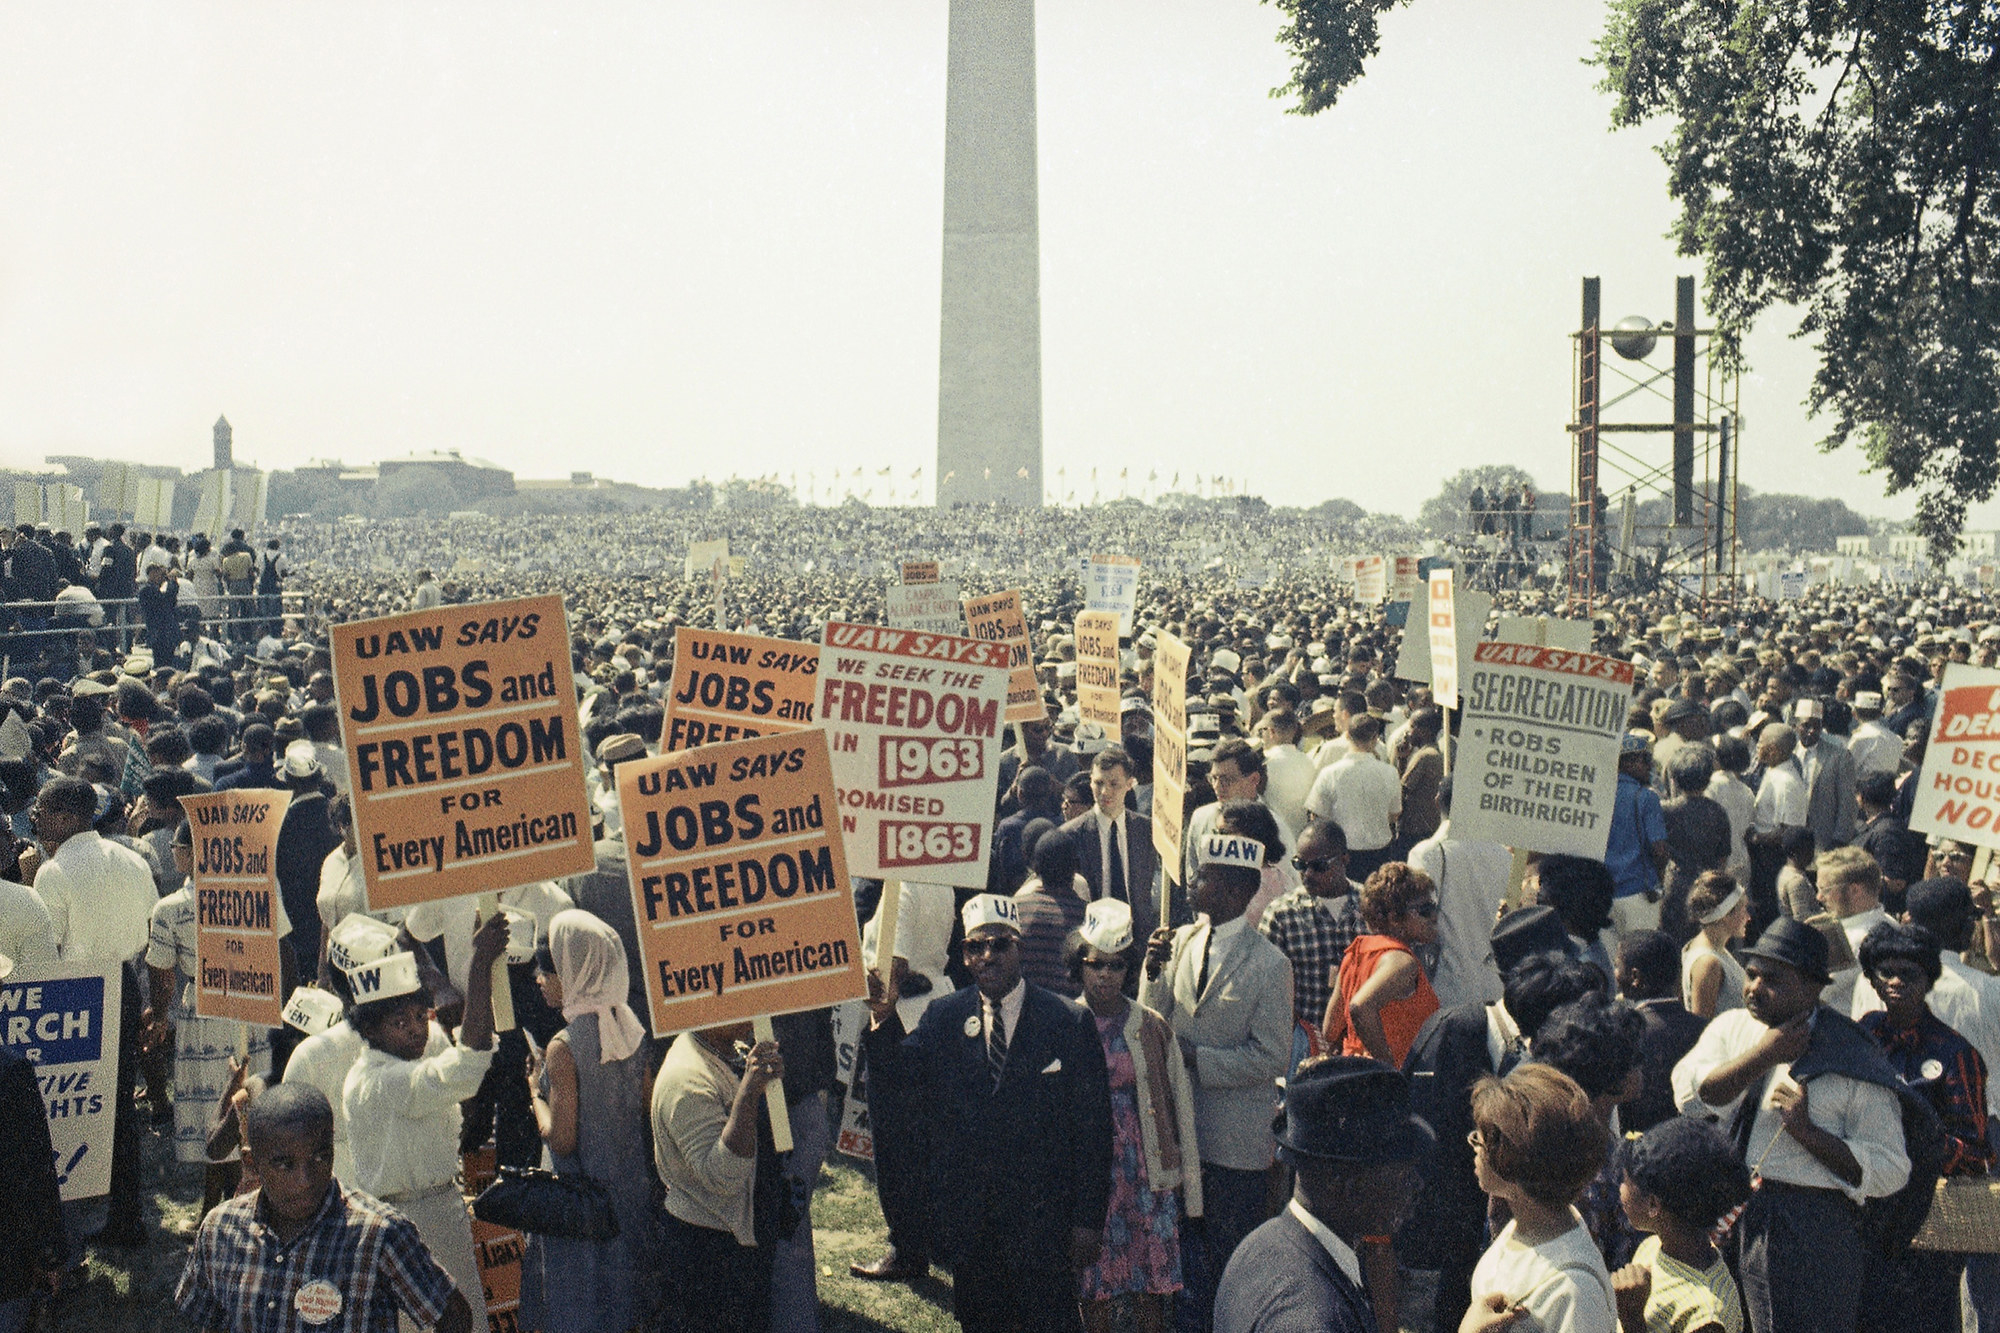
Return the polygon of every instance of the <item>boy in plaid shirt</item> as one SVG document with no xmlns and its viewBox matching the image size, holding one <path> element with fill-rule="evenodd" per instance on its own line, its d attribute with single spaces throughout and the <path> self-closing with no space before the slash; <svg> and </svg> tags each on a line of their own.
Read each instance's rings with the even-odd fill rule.
<svg viewBox="0 0 2000 1333">
<path fill-rule="evenodd" d="M 471 1308 L 427 1250 L 412 1223 L 372 1197 L 343 1187 L 332 1178 L 333 1118 L 326 1096 L 309 1084 L 281 1084 L 264 1092 L 246 1107 L 246 1157 L 260 1175 L 260 1190 L 223 1203 L 203 1220 L 175 1295 L 181 1314 L 213 1333 L 395 1333 L 399 1311 L 418 1324 L 448 1333 L 470 1333 Z"/>
</svg>

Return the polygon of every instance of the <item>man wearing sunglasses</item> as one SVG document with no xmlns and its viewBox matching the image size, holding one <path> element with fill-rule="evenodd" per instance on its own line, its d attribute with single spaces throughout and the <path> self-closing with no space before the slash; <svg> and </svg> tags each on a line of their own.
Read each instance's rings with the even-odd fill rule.
<svg viewBox="0 0 2000 1333">
<path fill-rule="evenodd" d="M 1291 961 L 1294 981 L 1293 1013 L 1296 1021 L 1291 1065 L 1311 1054 L 1321 1054 L 1317 1039 L 1338 968 L 1348 945 L 1367 930 L 1358 910 L 1358 885 L 1347 877 L 1348 856 L 1344 835 L 1337 825 L 1318 820 L 1305 827 L 1291 863 L 1301 878 L 1301 885 L 1277 899 L 1266 911 L 1257 929 Z"/>
<path fill-rule="evenodd" d="M 1113 1135 L 1108 1074 L 1096 1024 L 1087 1012 L 1022 979 L 1018 909 L 1012 898 L 980 893 L 962 909 L 964 962 L 975 983 L 929 1005 L 913 1034 L 907 1034 L 895 1007 L 895 987 L 869 972 L 871 1024 L 866 1040 L 871 1078 L 923 1115 L 930 1153 L 930 1253 L 954 1269 L 953 1312 L 967 1333 L 1080 1329 L 1075 1276 L 1097 1260 L 1109 1201 Z"/>
</svg>

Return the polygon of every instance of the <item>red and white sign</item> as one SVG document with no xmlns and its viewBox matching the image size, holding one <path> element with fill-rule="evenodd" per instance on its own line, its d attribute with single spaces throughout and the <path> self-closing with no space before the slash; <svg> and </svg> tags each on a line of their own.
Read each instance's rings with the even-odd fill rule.
<svg viewBox="0 0 2000 1333">
<path fill-rule="evenodd" d="M 1956 663 L 1947 665 L 1914 800 L 1908 828 L 1980 846 L 2000 846 L 2000 670 Z"/>
<path fill-rule="evenodd" d="M 1440 707 L 1449 709 L 1458 707 L 1458 651 L 1453 594 L 1453 573 L 1450 568 L 1431 570 L 1428 587 L 1428 609 L 1431 685 L 1434 702 Z"/>
<path fill-rule="evenodd" d="M 1387 566 L 1385 558 L 1381 554 L 1355 557 L 1353 564 L 1353 575 L 1355 583 L 1355 597 L 1358 602 L 1369 604 L 1379 604 L 1385 599 L 1387 592 Z"/>
<path fill-rule="evenodd" d="M 1420 557 L 1414 554 L 1404 555 L 1393 556 L 1390 596 L 1393 601 L 1414 601 L 1422 595 L 1425 585 L 1420 573 Z"/>
<path fill-rule="evenodd" d="M 985 886 L 995 800 L 1002 717 L 1007 702 L 1010 653 L 1007 643 L 832 621 L 824 631 L 820 664 L 821 694 L 817 715 L 827 733 L 849 874 L 973 887 Z"/>
</svg>

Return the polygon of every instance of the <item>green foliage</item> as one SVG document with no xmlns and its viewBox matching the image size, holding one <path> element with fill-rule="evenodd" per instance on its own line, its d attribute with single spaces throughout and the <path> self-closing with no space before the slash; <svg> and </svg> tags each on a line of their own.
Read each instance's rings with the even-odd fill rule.
<svg viewBox="0 0 2000 1333">
<path fill-rule="evenodd" d="M 1366 517 L 1366 512 L 1361 505 L 1344 498 L 1334 498 L 1322 502 L 1306 512 L 1328 524 L 1336 524 L 1357 522 Z"/>
<path fill-rule="evenodd" d="M 1780 493 L 1760 493 L 1740 483 L 1737 489 L 1737 534 L 1746 551 L 1754 552 L 1773 550 L 1831 553 L 1836 537 L 1871 533 L 1871 520 L 1850 508 L 1844 501 Z M 1635 521 L 1640 527 L 1668 525 L 1672 518 L 1670 496 L 1654 496 L 1636 506 Z M 1607 519 L 1615 535 L 1621 508 L 1621 497 L 1612 496 Z"/>
<path fill-rule="evenodd" d="M 1278 37 L 1294 59 L 1289 83 L 1272 91 L 1273 98 L 1297 100 L 1291 112 L 1310 116 L 1333 106 L 1342 91 L 1362 76 L 1365 62 L 1379 51 L 1379 15 L 1408 0 L 1274 0 L 1288 21 Z"/>
<path fill-rule="evenodd" d="M 2000 293 L 1993 265 L 2000 234 L 2000 5 L 1966 0 L 1614 0 L 1597 56 L 1620 128 L 1665 117 L 1669 191 L 1682 210 L 1673 231 L 1683 251 L 1707 261 L 1710 308 L 1731 357 L 1757 316 L 1775 303 L 1805 307 L 1799 335 L 1816 339 L 1822 356 L 1807 404 L 1833 421 L 1824 450 L 1859 438 L 1871 469 L 1883 472 L 1889 493 L 1918 490 L 1917 525 L 1940 556 L 1953 551 L 1968 505 L 1991 497 L 2000 478 Z"/>
</svg>

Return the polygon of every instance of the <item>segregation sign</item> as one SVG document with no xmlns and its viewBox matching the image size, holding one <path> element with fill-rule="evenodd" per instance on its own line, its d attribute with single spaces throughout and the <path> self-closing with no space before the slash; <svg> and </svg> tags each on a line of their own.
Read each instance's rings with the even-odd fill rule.
<svg viewBox="0 0 2000 1333">
<path fill-rule="evenodd" d="M 65 1202 L 102 1196 L 109 1192 L 117 1089 L 118 1037 L 122 974 L 120 965 L 57 963 L 36 969 L 20 968 L 0 988 L 0 1044 L 33 1063 L 47 1113 L 60 1195 Z"/>
<path fill-rule="evenodd" d="M 1183 814 L 1187 781 L 1186 686 L 1189 653 L 1188 645 L 1171 634 L 1160 632 L 1155 643 L 1153 693 L 1154 747 L 1152 825 L 1154 845 L 1169 881 L 1179 881 L 1182 871 Z"/>
<path fill-rule="evenodd" d="M 817 645 L 683 626 L 676 631 L 673 673 L 667 698 L 663 750 L 669 751 L 811 727 L 819 658 Z"/>
<path fill-rule="evenodd" d="M 1031 661 L 1031 647 L 1019 589 L 1009 590 L 964 601 L 964 612 L 970 638 L 1007 645 L 1009 673 L 1004 722 L 1044 719 L 1047 715 Z"/>
<path fill-rule="evenodd" d="M 1632 665 L 1611 658 L 1531 645 L 1482 642 L 1475 646 L 1469 670 L 1460 683 L 1464 719 L 1455 755 L 1452 836 L 1498 842 L 1517 849 L 1603 859 L 1617 790 L 1617 761 L 1633 685 Z"/>
<path fill-rule="evenodd" d="M 1083 561 L 1086 611 L 1107 611 L 1117 614 L 1119 626 L 1129 628 L 1133 620 L 1140 561 L 1135 557 L 1113 554 L 1092 554 Z"/>
<path fill-rule="evenodd" d="M 1078 709 L 1081 720 L 1102 725 L 1110 735 L 1117 735 L 1120 722 L 1118 619 L 1115 613 L 1107 611 L 1085 611 L 1075 621 Z"/>
<path fill-rule="evenodd" d="M 292 793 L 281 790 L 240 789 L 180 798 L 193 838 L 193 891 L 196 907 L 197 951 L 194 1010 L 203 1018 L 233 1019 L 250 1025 L 282 1026 L 284 997 L 280 972 L 278 883 L 274 860 L 279 833 Z"/>
<path fill-rule="evenodd" d="M 1004 643 L 835 622 L 827 624 L 822 643 L 820 717 L 828 738 L 848 871 L 857 875 L 973 887 L 985 885 L 995 798 L 1001 714 L 1007 698 L 1010 647 Z"/>
<path fill-rule="evenodd" d="M 965 635 L 966 627 L 958 582 L 934 580 L 926 583 L 909 583 L 888 587 L 885 598 L 886 619 L 891 627 L 936 634 Z"/>
<path fill-rule="evenodd" d="M 866 995 L 857 921 L 837 829 L 835 786 L 824 732 L 812 730 L 729 742 L 619 765 L 617 775 L 627 837 L 628 867 L 645 968 L 652 1029 L 658 1035 L 758 1016 L 837 1004 Z"/>
<path fill-rule="evenodd" d="M 330 636 L 337 698 L 352 784 L 353 813 L 369 907 L 376 910 L 500 889 L 586 871 L 595 866 L 565 615 L 560 597 L 544 596 L 426 610 L 331 627 Z"/>
<path fill-rule="evenodd" d="M 1914 800 L 1908 828 L 1982 846 L 2000 846 L 2000 670 L 1955 663 L 1947 665 Z"/>
</svg>

